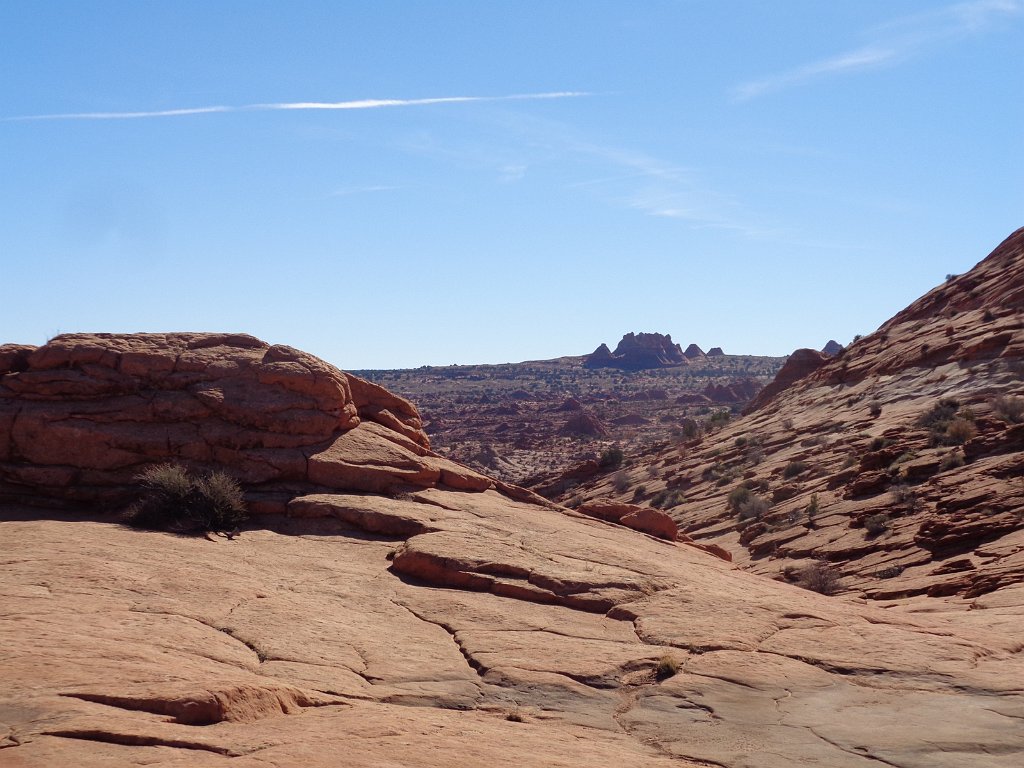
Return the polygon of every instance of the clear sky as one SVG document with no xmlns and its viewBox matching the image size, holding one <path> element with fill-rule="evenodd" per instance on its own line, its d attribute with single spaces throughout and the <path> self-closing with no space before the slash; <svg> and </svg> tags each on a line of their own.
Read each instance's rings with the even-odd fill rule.
<svg viewBox="0 0 1024 768">
<path fill-rule="evenodd" d="M 657 331 L 731 353 L 778 354 L 868 332 L 950 274 L 968 270 L 1024 220 L 1024 0 L 967 0 L 957 3 L 898 0 L 655 0 L 639 2 L 543 0 L 316 2 L 5 0 L 0 3 L 0 340 L 37 344 L 62 331 L 231 330 L 302 348 L 347 369 L 517 361 L 585 353 L 630 331 Z"/>
</svg>

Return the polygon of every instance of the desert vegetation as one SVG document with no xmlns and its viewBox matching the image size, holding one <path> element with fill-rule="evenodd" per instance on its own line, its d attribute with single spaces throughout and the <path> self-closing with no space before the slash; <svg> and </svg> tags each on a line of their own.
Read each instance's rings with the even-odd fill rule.
<svg viewBox="0 0 1024 768">
<path fill-rule="evenodd" d="M 137 477 L 140 488 L 140 498 L 129 507 L 125 515 L 125 522 L 131 527 L 178 532 L 231 532 L 248 519 L 243 493 L 237 481 L 225 472 L 216 471 L 200 476 L 193 475 L 180 465 L 165 463 L 148 469 Z"/>
</svg>

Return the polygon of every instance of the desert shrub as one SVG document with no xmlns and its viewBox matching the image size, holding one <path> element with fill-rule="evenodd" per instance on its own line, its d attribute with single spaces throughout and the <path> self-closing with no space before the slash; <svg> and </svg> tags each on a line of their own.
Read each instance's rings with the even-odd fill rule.
<svg viewBox="0 0 1024 768">
<path fill-rule="evenodd" d="M 141 486 L 141 498 L 129 507 L 124 518 L 129 525 L 139 528 L 182 532 L 197 531 L 231 531 L 248 519 L 243 493 L 237 481 L 223 472 L 213 472 L 201 477 L 193 477 L 181 465 L 163 464 L 148 469 L 136 478 Z"/>
<path fill-rule="evenodd" d="M 920 416 L 917 421 L 918 426 L 931 429 L 935 427 L 940 426 L 943 431 L 949 421 L 953 418 L 959 408 L 959 401 L 954 398 L 943 398 L 935 405 L 925 413 Z"/>
<path fill-rule="evenodd" d="M 869 534 L 874 535 L 879 535 L 888 529 L 889 525 L 889 516 L 883 513 L 868 516 L 864 521 L 864 525 Z"/>
<path fill-rule="evenodd" d="M 622 465 L 624 458 L 624 454 L 621 448 L 617 446 L 610 446 L 601 453 L 599 461 L 599 466 L 607 469 L 612 468 L 616 468 Z"/>
<path fill-rule="evenodd" d="M 834 595 L 842 588 L 840 574 L 836 569 L 824 562 L 818 561 L 802 569 L 797 584 L 803 588 L 826 595 Z"/>
<path fill-rule="evenodd" d="M 982 318 L 984 322 L 992 322 L 995 318 L 994 314 L 990 309 L 986 309 L 983 314 Z"/>
<path fill-rule="evenodd" d="M 784 429 L 788 430 L 792 430 L 794 426 L 794 422 L 793 422 L 792 418 L 784 418 L 781 423 Z"/>
<path fill-rule="evenodd" d="M 902 565 L 895 564 L 878 570 L 875 574 L 877 578 L 884 579 L 894 578 L 898 576 L 903 572 L 904 568 Z"/>
<path fill-rule="evenodd" d="M 973 422 L 965 418 L 958 416 L 952 420 L 946 428 L 943 442 L 960 445 L 966 442 L 972 438 L 977 434 L 977 429 Z"/>
<path fill-rule="evenodd" d="M 628 474 L 623 470 L 621 470 L 615 474 L 613 478 L 613 486 L 616 491 L 623 492 L 630 486 L 630 480 Z"/>
<path fill-rule="evenodd" d="M 952 450 L 942 458 L 939 464 L 939 471 L 947 471 L 947 470 L 963 466 L 965 462 L 965 458 L 963 453 L 957 450 Z"/>
<path fill-rule="evenodd" d="M 1019 423 L 1024 420 L 1024 398 L 1008 396 L 997 396 L 993 401 L 992 406 L 995 415 L 1005 421 L 1013 423 Z"/>
<path fill-rule="evenodd" d="M 643 498 L 647 493 L 647 489 L 645 485 L 640 485 L 634 490 L 633 499 L 635 501 Z"/>
<path fill-rule="evenodd" d="M 903 507 L 910 512 L 914 512 L 918 506 L 918 499 L 914 490 L 909 486 L 902 483 L 891 486 L 890 491 L 892 499 L 895 505 Z"/>
<path fill-rule="evenodd" d="M 680 668 L 678 660 L 671 654 L 666 654 L 661 657 L 655 670 L 655 675 L 657 679 L 662 680 L 669 678 L 677 674 Z"/>
<path fill-rule="evenodd" d="M 806 516 L 809 522 L 813 522 L 819 511 L 818 493 L 813 493 L 811 499 L 805 509 Z"/>
<path fill-rule="evenodd" d="M 734 444 L 737 449 L 742 449 L 746 446 L 748 441 L 746 437 L 740 436 L 735 439 Z"/>
<path fill-rule="evenodd" d="M 749 499 L 751 495 L 751 489 L 745 484 L 739 484 L 729 494 L 727 498 L 727 504 L 730 509 L 735 512 L 739 511 L 740 505 Z"/>
<path fill-rule="evenodd" d="M 889 445 L 893 442 L 889 439 L 881 437 L 875 437 L 869 445 L 869 450 L 873 452 L 881 450 Z"/>
<path fill-rule="evenodd" d="M 842 465 L 842 469 L 847 469 L 857 464 L 857 457 L 853 454 L 848 454 L 844 460 Z"/>
<path fill-rule="evenodd" d="M 739 521 L 754 520 L 759 520 L 769 512 L 771 505 L 767 499 L 756 494 L 752 494 L 738 505 L 737 516 Z"/>
<path fill-rule="evenodd" d="M 872 401 L 869 405 L 869 412 L 871 416 L 876 418 L 881 415 L 882 410 L 882 406 L 880 402 L 876 401 Z"/>
<path fill-rule="evenodd" d="M 792 478 L 804 472 L 809 467 L 805 462 L 798 460 L 793 460 L 784 469 L 783 476 L 787 478 Z"/>
<path fill-rule="evenodd" d="M 917 458 L 917 452 L 910 450 L 912 451 L 906 451 L 893 460 L 891 466 L 894 466 L 902 464 Z"/>
</svg>

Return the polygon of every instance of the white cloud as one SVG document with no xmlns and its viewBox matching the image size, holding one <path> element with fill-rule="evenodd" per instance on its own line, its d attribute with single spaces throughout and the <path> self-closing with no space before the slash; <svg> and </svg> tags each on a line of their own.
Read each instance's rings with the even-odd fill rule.
<svg viewBox="0 0 1024 768">
<path fill-rule="evenodd" d="M 332 102 L 298 102 L 268 103 L 239 106 L 215 106 L 149 111 L 95 112 L 48 114 L 20 116 L 0 118 L 4 121 L 79 120 L 114 120 L 184 116 L 217 113 L 270 111 L 349 110 L 356 110 L 458 103 L 521 100 L 542 100 L 580 97 L 590 95 L 586 92 L 564 91 L 554 92 L 497 96 L 462 96 L 409 99 L 369 99 Z"/>
<path fill-rule="evenodd" d="M 918 54 L 929 45 L 954 41 L 986 30 L 998 19 L 1017 14 L 1024 10 L 1022 0 L 974 0 L 947 6 L 936 10 L 892 20 L 868 31 L 869 42 L 863 46 L 786 71 L 742 83 L 732 90 L 734 101 L 744 101 L 833 75 L 845 74 L 897 63 Z"/>
</svg>

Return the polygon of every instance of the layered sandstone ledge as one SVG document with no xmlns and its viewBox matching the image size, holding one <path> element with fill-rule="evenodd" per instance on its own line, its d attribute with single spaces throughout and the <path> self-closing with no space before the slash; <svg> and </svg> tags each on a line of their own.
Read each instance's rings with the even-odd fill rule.
<svg viewBox="0 0 1024 768">
<path fill-rule="evenodd" d="M 307 353 L 240 334 L 170 333 L 166 334 L 70 334 L 58 336 L 42 347 L 0 345 L 0 500 L 37 503 L 43 500 L 120 503 L 130 492 L 134 478 L 145 466 L 166 461 L 180 462 L 195 470 L 226 469 L 245 485 L 255 512 L 283 511 L 288 499 L 317 490 L 380 491 L 403 487 L 448 487 L 479 492 L 496 486 L 491 480 L 432 452 L 414 405 L 374 384 L 344 372 Z"/>
</svg>

